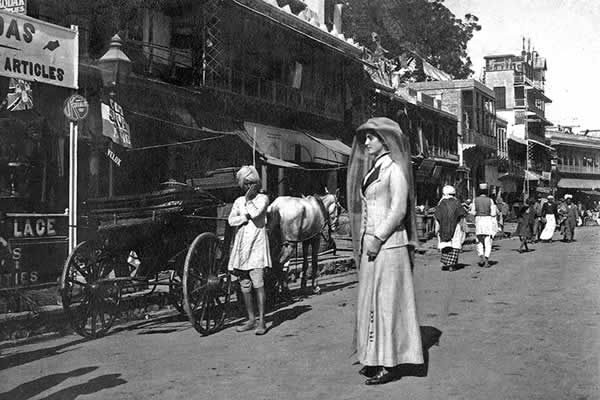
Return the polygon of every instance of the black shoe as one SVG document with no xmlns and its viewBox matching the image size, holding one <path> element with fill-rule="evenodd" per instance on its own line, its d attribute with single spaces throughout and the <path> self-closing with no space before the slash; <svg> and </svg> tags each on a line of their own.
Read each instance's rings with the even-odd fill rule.
<svg viewBox="0 0 600 400">
<path fill-rule="evenodd" d="M 484 263 L 483 268 L 490 268 L 489 260 L 486 256 L 485 259 Z"/>
<path fill-rule="evenodd" d="M 483 267 L 485 263 L 485 259 L 483 255 L 481 256 L 480 257 L 480 261 L 479 259 L 478 265 L 481 267 Z"/>
<path fill-rule="evenodd" d="M 400 377 L 397 373 L 389 371 L 383 367 L 376 375 L 366 380 L 365 383 L 367 385 L 376 385 L 383 384 L 391 382 L 400 378 Z"/>
<path fill-rule="evenodd" d="M 383 369 L 381 367 L 373 366 L 363 366 L 359 371 L 358 373 L 368 378 L 372 378 L 373 377 L 378 373 L 380 369 Z"/>
</svg>

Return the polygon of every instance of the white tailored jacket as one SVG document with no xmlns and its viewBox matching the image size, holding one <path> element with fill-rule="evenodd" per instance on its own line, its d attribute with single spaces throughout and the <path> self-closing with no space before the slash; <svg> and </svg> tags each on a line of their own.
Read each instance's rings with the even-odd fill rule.
<svg viewBox="0 0 600 400">
<path fill-rule="evenodd" d="M 389 155 L 384 155 L 376 162 L 375 166 L 380 168 L 378 177 L 361 192 L 362 200 L 362 211 L 361 236 L 363 245 L 361 249 L 365 247 L 365 242 L 374 238 L 375 236 L 383 241 L 382 249 L 406 246 L 408 242 L 404 221 L 408 204 L 408 183 L 398 164 L 394 163 Z"/>
</svg>

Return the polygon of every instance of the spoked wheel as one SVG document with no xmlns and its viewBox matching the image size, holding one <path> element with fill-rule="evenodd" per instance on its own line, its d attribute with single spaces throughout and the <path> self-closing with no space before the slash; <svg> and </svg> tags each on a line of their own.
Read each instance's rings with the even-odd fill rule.
<svg viewBox="0 0 600 400">
<path fill-rule="evenodd" d="M 63 308 L 75 331 L 82 336 L 89 338 L 97 338 L 107 334 L 118 314 L 121 295 L 121 291 L 118 282 L 114 280 L 115 274 L 115 259 L 91 242 L 81 242 L 72 252 L 67 259 L 62 273 L 60 286 Z"/>
<path fill-rule="evenodd" d="M 223 261 L 224 257 L 221 241 L 213 233 L 201 233 L 192 243 L 185 258 L 183 277 L 183 299 L 184 308 L 195 329 L 203 335 L 214 333 L 223 327 L 231 295 L 231 280 Z"/>
<path fill-rule="evenodd" d="M 169 300 L 172 305 L 182 314 L 186 314 L 183 304 L 184 301 L 183 296 L 182 282 L 181 271 L 176 271 L 174 270 L 170 272 L 169 281 Z"/>
</svg>

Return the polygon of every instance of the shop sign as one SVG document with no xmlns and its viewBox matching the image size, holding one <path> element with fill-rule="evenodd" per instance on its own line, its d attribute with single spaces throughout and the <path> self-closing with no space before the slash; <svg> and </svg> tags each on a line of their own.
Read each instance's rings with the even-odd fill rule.
<svg viewBox="0 0 600 400">
<path fill-rule="evenodd" d="M 0 76 L 29 80 L 69 88 L 78 89 L 78 31 L 62 27 L 22 15 L 0 10 L 0 47 L 1 51 L 0 64 Z M 6 4 L 14 4 L 5 0 Z"/>
<path fill-rule="evenodd" d="M 129 124 L 125 121 L 124 114 L 122 107 L 117 102 L 110 98 L 109 104 L 101 103 L 102 125 L 102 131 L 103 135 L 108 137 L 115 143 L 128 148 L 132 148 L 131 144 Z"/>
<path fill-rule="evenodd" d="M 10 12 L 22 14 L 26 14 L 27 6 L 27 1 L 25 0 L 0 0 L 0 10 L 2 10 Z"/>
<path fill-rule="evenodd" d="M 67 216 L 59 214 L 14 214 L 8 213 L 0 225 L 0 287 L 22 287 L 51 282 L 55 282 L 61 273 L 64 262 L 67 256 L 67 234 L 68 230 L 67 221 Z"/>
</svg>

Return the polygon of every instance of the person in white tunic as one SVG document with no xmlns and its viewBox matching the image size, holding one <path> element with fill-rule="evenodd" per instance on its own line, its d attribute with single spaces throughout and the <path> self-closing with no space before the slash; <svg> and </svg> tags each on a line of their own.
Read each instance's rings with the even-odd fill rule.
<svg viewBox="0 0 600 400">
<path fill-rule="evenodd" d="M 542 206 L 542 212 L 541 212 L 543 220 L 545 223 L 544 229 L 540 235 L 540 241 L 552 242 L 553 235 L 556 229 L 556 224 L 558 211 L 557 210 L 557 206 L 552 195 L 547 196 L 548 201 Z"/>
<path fill-rule="evenodd" d="M 414 248 L 417 242 L 414 193 L 412 181 L 410 144 L 408 138 L 401 130 L 397 123 L 387 118 L 372 118 L 358 128 L 351 155 L 348 177 L 348 203 L 355 257 L 359 270 L 359 282 L 355 334 L 356 348 L 358 360 L 363 366 L 359 373 L 367 377 L 366 385 L 383 384 L 400 378 L 401 364 L 424 364 L 423 351 L 420 331 L 417 315 L 412 273 Z"/>
<path fill-rule="evenodd" d="M 470 213 L 475 216 L 475 222 L 477 242 L 477 252 L 480 258 L 478 264 L 480 267 L 489 268 L 489 259 L 491 255 L 492 247 L 492 240 L 498 231 L 498 226 L 496 217 L 497 213 L 497 208 L 493 201 L 488 196 L 488 187 L 486 183 L 479 184 L 479 196 L 472 202 Z"/>
<path fill-rule="evenodd" d="M 237 198 L 233 204 L 228 220 L 230 226 L 238 228 L 231 251 L 228 269 L 236 274 L 240 279 L 240 285 L 248 315 L 248 321 L 237 328 L 238 333 L 255 329 L 256 335 L 262 335 L 266 333 L 266 325 L 264 320 L 266 296 L 264 286 L 264 269 L 272 266 L 269 249 L 269 245 L 266 228 L 266 215 L 269 202 L 268 196 L 260 191 L 260 180 L 257 170 L 252 166 L 244 166 L 237 172 L 237 179 L 240 186 L 246 192 L 244 196 Z M 252 288 L 256 292 L 258 311 L 258 319 L 255 312 Z"/>
</svg>

